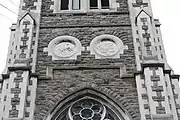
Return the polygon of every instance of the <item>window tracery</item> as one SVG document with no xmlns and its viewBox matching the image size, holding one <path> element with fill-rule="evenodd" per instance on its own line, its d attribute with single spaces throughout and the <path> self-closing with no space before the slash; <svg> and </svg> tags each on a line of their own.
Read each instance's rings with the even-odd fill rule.
<svg viewBox="0 0 180 120">
<path fill-rule="evenodd" d="M 64 113 L 59 116 L 58 117 L 56 120 L 121 120 L 121 118 L 120 118 L 107 107 L 107 106 L 100 102 L 93 99 L 84 99 L 80 100 L 74 103 L 68 108 L 67 109 Z"/>
</svg>

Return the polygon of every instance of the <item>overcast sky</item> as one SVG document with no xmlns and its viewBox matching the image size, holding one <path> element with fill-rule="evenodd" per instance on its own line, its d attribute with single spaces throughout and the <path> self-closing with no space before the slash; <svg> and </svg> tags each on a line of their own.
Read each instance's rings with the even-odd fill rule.
<svg viewBox="0 0 180 120">
<path fill-rule="evenodd" d="M 180 9 L 179 4 L 180 6 L 180 0 L 171 0 L 171 2 L 168 0 L 151 0 L 154 16 L 156 18 L 160 19 L 160 20 L 162 24 L 161 29 L 162 31 L 164 44 L 167 57 L 169 65 L 172 67 L 176 74 L 180 74 L 180 37 L 179 39 L 180 33 Z M 1 40 L 0 47 L 0 73 L 2 72 L 5 66 L 6 59 L 7 55 L 9 40 L 10 31 L 9 28 L 10 27 L 12 23 L 16 23 L 16 21 L 17 15 L 16 15 L 13 13 L 0 6 L 0 42 Z M 18 9 L 18 5 L 20 0 L 0 0 L 0 4 L 2 4 L 6 6 L 12 10 L 13 11 L 17 13 Z"/>
</svg>

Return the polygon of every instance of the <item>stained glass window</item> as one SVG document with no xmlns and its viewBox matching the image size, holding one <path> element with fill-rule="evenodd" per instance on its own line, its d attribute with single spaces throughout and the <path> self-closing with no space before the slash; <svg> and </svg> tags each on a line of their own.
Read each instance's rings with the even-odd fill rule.
<svg viewBox="0 0 180 120">
<path fill-rule="evenodd" d="M 121 120 L 118 116 L 117 117 L 115 113 L 114 113 L 107 107 L 102 103 L 93 99 L 84 99 L 80 100 L 74 103 L 64 112 L 55 120 Z"/>
</svg>

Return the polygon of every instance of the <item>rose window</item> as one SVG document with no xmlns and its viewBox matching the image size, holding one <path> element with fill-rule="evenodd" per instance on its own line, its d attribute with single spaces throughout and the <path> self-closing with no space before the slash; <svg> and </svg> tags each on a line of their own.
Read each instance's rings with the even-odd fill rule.
<svg viewBox="0 0 180 120">
<path fill-rule="evenodd" d="M 85 98 L 87 99 L 82 99 L 73 103 L 74 104 L 68 105 L 68 107 L 63 111 L 58 111 L 58 113 L 51 119 L 47 119 L 50 120 L 131 120 L 129 119 L 125 119 L 128 117 L 122 112 L 124 111 L 121 111 L 122 115 L 120 115 L 116 114 L 114 110 L 112 109 L 116 109 L 116 107 L 112 107 L 112 108 L 109 107 L 103 103 L 96 100 L 92 98 Z"/>
<path fill-rule="evenodd" d="M 70 120 L 104 120 L 104 119 L 106 116 L 106 109 L 104 105 L 99 102 L 92 99 L 85 99 L 81 100 L 73 104 L 69 109 L 69 113 L 68 115 Z"/>
</svg>

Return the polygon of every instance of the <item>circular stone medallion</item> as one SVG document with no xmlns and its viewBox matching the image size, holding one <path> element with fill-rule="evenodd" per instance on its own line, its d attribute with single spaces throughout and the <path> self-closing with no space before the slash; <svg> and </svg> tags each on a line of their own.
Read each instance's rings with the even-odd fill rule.
<svg viewBox="0 0 180 120">
<path fill-rule="evenodd" d="M 59 57 L 70 57 L 76 53 L 76 45 L 73 43 L 69 41 L 62 41 L 60 42 L 54 46 L 53 50 L 55 55 Z"/>
<path fill-rule="evenodd" d="M 96 43 L 95 50 L 99 55 L 106 56 L 112 56 L 116 54 L 118 54 L 116 53 L 120 50 L 119 49 L 117 45 L 114 41 L 107 39 L 103 40 L 102 40 Z"/>
</svg>

